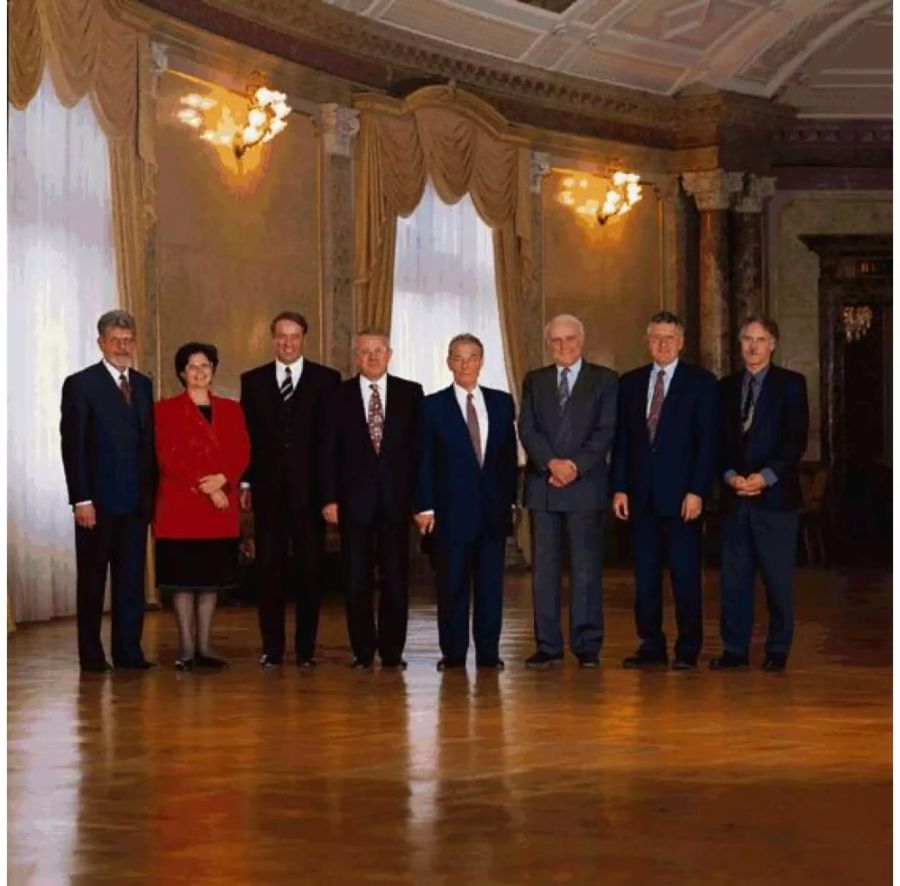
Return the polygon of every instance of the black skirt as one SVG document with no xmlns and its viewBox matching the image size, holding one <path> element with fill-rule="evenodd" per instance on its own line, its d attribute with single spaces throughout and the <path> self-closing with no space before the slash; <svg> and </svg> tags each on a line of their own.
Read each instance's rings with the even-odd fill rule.
<svg viewBox="0 0 900 886">
<path fill-rule="evenodd" d="M 157 539 L 155 544 L 157 584 L 161 591 L 174 592 L 197 591 L 201 592 L 220 591 L 238 587 L 238 538 L 219 539 Z"/>
</svg>

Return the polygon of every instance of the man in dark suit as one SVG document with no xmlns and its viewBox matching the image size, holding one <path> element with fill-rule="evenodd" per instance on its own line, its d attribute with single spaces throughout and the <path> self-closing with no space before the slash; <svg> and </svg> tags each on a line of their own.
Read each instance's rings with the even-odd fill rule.
<svg viewBox="0 0 900 886">
<path fill-rule="evenodd" d="M 774 365 L 771 361 L 780 334 L 776 323 L 766 316 L 752 316 L 740 328 L 740 346 L 745 368 L 720 381 L 721 464 L 723 485 L 721 588 L 722 597 L 721 630 L 724 652 L 710 662 L 716 671 L 747 666 L 753 619 L 755 575 L 759 568 L 765 587 L 769 618 L 763 670 L 784 671 L 791 646 L 793 631 L 792 583 L 801 498 L 799 464 L 807 445 L 809 413 L 805 378 L 800 374 Z"/>
<path fill-rule="evenodd" d="M 63 465 L 75 521 L 77 579 L 77 617 L 79 658 L 82 671 L 103 672 L 112 670 L 103 650 L 100 633 L 107 570 L 111 575 L 112 657 L 115 668 L 148 670 L 154 664 L 145 659 L 141 647 L 144 606 L 144 578 L 147 526 L 153 512 L 156 475 L 153 427 L 153 400 L 151 380 L 132 368 L 136 333 L 135 320 L 128 312 L 116 310 L 104 314 L 98 321 L 98 345 L 104 357 L 100 362 L 68 377 L 63 384 L 60 425 Z"/>
<path fill-rule="evenodd" d="M 613 370 L 583 361 L 584 329 L 580 320 L 570 315 L 558 315 L 546 327 L 546 342 L 555 364 L 528 372 L 524 380 L 518 433 L 528 456 L 523 503 L 531 512 L 533 539 L 533 596 L 536 652 L 526 660 L 527 667 L 544 668 L 563 661 L 563 638 L 560 623 L 560 595 L 563 528 L 568 536 L 571 557 L 570 646 L 582 668 L 597 668 L 603 638 L 602 577 L 603 513 L 607 500 L 608 458 L 615 427 L 617 375 Z"/>
<path fill-rule="evenodd" d="M 718 426 L 716 378 L 708 371 L 688 365 L 678 358 L 684 344 L 684 326 L 676 315 L 662 310 L 650 319 L 645 338 L 653 362 L 623 375 L 619 382 L 617 422 L 612 464 L 613 512 L 618 519 L 631 521 L 634 541 L 635 621 L 641 644 L 636 653 L 622 661 L 625 668 L 649 667 L 668 664 L 667 644 L 662 625 L 662 570 L 664 557 L 668 560 L 678 628 L 673 667 L 680 670 L 695 669 L 702 642 L 701 513 L 714 475 Z"/>
<path fill-rule="evenodd" d="M 297 594 L 295 648 L 297 665 L 307 668 L 315 666 L 315 647 L 321 597 L 320 570 L 324 540 L 321 489 L 317 474 L 320 433 L 326 400 L 335 394 L 341 379 L 338 372 L 304 358 L 303 352 L 308 325 L 303 315 L 288 310 L 276 316 L 270 326 L 276 360 L 242 374 L 240 402 L 245 412 L 251 444 L 251 460 L 242 484 L 241 507 L 253 510 L 255 523 L 259 616 L 263 647 L 260 663 L 263 667 L 276 667 L 283 663 L 285 640 L 285 602 L 293 565 L 300 578 Z"/>
<path fill-rule="evenodd" d="M 478 667 L 502 670 L 505 665 L 498 655 L 502 618 L 502 595 L 506 537 L 511 531 L 516 492 L 517 458 L 514 422 L 515 412 L 512 398 L 505 392 L 478 386 L 478 379 L 483 363 L 483 344 L 472 334 L 456 335 L 449 344 L 447 363 L 454 377 L 452 386 L 424 398 L 422 412 L 422 447 L 419 467 L 416 520 L 422 534 L 434 533 L 438 596 L 439 639 L 442 656 L 437 665 L 439 671 L 465 666 L 469 640 L 469 599 L 474 591 L 473 633 Z"/>
<path fill-rule="evenodd" d="M 387 334 L 377 329 L 365 329 L 357 334 L 355 350 L 359 374 L 342 384 L 328 404 L 322 453 L 323 515 L 327 522 L 340 526 L 347 618 L 354 668 L 372 669 L 376 648 L 383 667 L 406 669 L 402 656 L 406 638 L 408 604 L 409 536 L 416 476 L 420 414 L 423 391 L 419 384 L 387 374 L 392 352 Z M 380 587 L 377 628 L 373 608 L 377 569 Z"/>
</svg>

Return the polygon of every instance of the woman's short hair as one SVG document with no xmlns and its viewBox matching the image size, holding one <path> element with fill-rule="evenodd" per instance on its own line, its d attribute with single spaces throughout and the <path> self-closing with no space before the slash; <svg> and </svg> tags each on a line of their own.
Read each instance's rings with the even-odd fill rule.
<svg viewBox="0 0 900 886">
<path fill-rule="evenodd" d="M 175 354 L 174 363 L 177 377 L 184 388 L 186 383 L 182 375 L 185 371 L 190 358 L 193 354 L 202 353 L 207 359 L 215 372 L 219 361 L 217 348 L 211 344 L 199 342 L 188 342 L 179 347 Z"/>
</svg>

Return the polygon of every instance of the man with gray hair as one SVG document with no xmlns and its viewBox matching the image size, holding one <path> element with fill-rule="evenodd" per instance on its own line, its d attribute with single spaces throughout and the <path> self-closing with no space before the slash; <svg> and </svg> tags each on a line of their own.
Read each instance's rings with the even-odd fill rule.
<svg viewBox="0 0 900 886">
<path fill-rule="evenodd" d="M 144 604 L 144 575 L 147 526 L 153 512 L 156 476 L 152 382 L 132 367 L 136 335 L 135 319 L 126 311 L 116 310 L 105 313 L 98 321 L 98 345 L 104 358 L 98 363 L 68 377 L 63 384 L 60 427 L 63 462 L 70 501 L 74 511 L 77 575 L 77 617 L 79 658 L 82 672 L 106 672 L 111 670 L 101 642 L 101 622 L 107 571 L 111 572 L 112 660 L 117 669 L 147 669 L 154 666 L 144 656 L 141 647 Z"/>
<path fill-rule="evenodd" d="M 585 338 L 583 323 L 576 317 L 564 314 L 554 317 L 546 327 L 546 344 L 553 357 L 553 364 L 525 374 L 519 423 L 519 436 L 528 456 L 523 503 L 530 509 L 533 533 L 533 597 L 536 652 L 525 661 L 528 667 L 545 668 L 562 662 L 564 644 L 560 621 L 560 593 L 562 562 L 562 532 L 567 533 L 571 558 L 570 581 L 570 647 L 582 668 L 597 668 L 603 637 L 602 578 L 603 513 L 607 500 L 608 457 L 615 428 L 617 375 L 611 369 L 585 361 L 582 357 Z"/>
</svg>

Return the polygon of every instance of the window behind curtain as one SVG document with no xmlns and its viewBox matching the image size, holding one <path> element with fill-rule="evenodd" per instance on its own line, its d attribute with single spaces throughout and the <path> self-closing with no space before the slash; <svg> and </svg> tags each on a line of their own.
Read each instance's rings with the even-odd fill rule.
<svg viewBox="0 0 900 886">
<path fill-rule="evenodd" d="M 479 337 L 485 346 L 485 361 L 479 382 L 485 386 L 508 391 L 509 385 L 505 365 L 494 275 L 494 255 L 491 229 L 480 219 L 468 194 L 452 207 L 443 203 L 428 181 L 422 200 L 410 217 L 398 219 L 392 314 L 391 340 L 394 353 L 391 364 L 392 374 L 421 382 L 427 394 L 448 386 L 453 380 L 446 363 L 448 341 L 456 334 L 467 332 Z"/>
<path fill-rule="evenodd" d="M 75 612 L 74 520 L 68 502 L 61 460 L 59 431 L 61 386 L 65 376 L 98 360 L 96 322 L 101 313 L 117 305 L 107 143 L 87 98 L 71 109 L 64 108 L 57 99 L 47 73 L 39 90 L 25 111 L 8 110 L 8 300 L 7 304 L 8 538 L 8 585 L 12 593 L 15 620 L 43 619 Z"/>
</svg>

